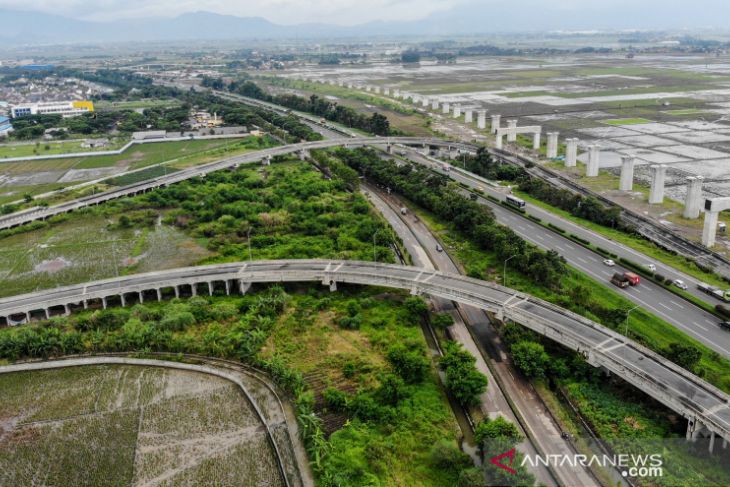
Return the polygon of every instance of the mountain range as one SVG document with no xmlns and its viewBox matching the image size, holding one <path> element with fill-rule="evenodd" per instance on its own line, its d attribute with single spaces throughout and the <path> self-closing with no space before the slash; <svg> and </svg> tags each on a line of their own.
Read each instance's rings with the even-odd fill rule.
<svg viewBox="0 0 730 487">
<path fill-rule="evenodd" d="M 696 8 L 697 4 L 676 0 L 619 0 L 596 2 L 586 2 L 578 8 L 546 8 L 537 0 L 526 0 L 522 2 L 497 2 L 474 0 L 470 3 L 458 5 L 448 11 L 438 13 L 416 21 L 378 21 L 346 27 L 337 25 L 309 23 L 294 25 L 279 25 L 260 17 L 239 17 L 202 11 L 187 13 L 171 18 L 154 18 L 97 22 L 74 19 L 46 13 L 0 9 L 1 24 L 0 41 L 3 45 L 124 42 L 133 41 L 214 40 L 232 39 L 333 38 L 380 36 L 431 36 L 463 34 L 467 35 L 503 32 L 533 32 L 553 30 L 632 29 L 666 29 L 712 27 L 726 27 L 717 21 L 730 16 L 727 0 L 703 0 L 703 8 Z"/>
</svg>

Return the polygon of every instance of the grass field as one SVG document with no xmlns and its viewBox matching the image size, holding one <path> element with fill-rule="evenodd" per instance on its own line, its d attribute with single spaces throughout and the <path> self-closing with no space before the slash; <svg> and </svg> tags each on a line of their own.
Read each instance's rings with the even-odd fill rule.
<svg viewBox="0 0 730 487">
<path fill-rule="evenodd" d="M 263 481 L 266 485 L 282 485 L 271 448 L 252 408 L 233 384 L 215 377 L 190 372 L 131 366 L 87 366 L 65 369 L 0 375 L 0 388 L 3 392 L 3 401 L 0 407 L 0 485 L 106 486 L 198 484 L 202 482 L 231 485 L 246 477 L 254 486 Z"/>
<path fill-rule="evenodd" d="M 0 159 L 4 158 L 25 157 L 51 155 L 80 152 L 91 152 L 118 149 L 129 141 L 125 138 L 112 138 L 108 146 L 104 147 L 90 148 L 84 148 L 80 146 L 84 139 L 57 141 L 46 141 L 35 143 L 4 145 L 0 145 Z"/>
<path fill-rule="evenodd" d="M 624 118 L 620 119 L 614 119 L 602 120 L 603 124 L 614 125 L 629 125 L 650 123 L 654 121 L 643 118 Z"/>
<path fill-rule="evenodd" d="M 112 277 L 130 272 L 141 272 L 190 265 L 207 256 L 209 252 L 183 233 L 171 227 L 162 225 L 147 229 L 110 229 L 106 217 L 93 214 L 78 214 L 50 227 L 22 233 L 5 238 L 0 245 L 0 278 L 4 282 L 0 289 L 0 295 L 6 296 L 54 286 Z"/>
</svg>

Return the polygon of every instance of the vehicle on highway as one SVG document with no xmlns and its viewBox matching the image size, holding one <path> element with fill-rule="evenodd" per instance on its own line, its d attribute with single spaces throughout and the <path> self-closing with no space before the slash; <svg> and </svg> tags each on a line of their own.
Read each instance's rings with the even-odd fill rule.
<svg viewBox="0 0 730 487">
<path fill-rule="evenodd" d="M 656 272 L 656 267 L 654 264 L 650 263 L 646 264 L 645 265 L 646 269 L 652 272 Z"/>
<path fill-rule="evenodd" d="M 629 286 L 630 286 L 630 284 L 629 280 L 624 274 L 620 273 L 614 273 L 611 279 L 611 283 L 615 285 L 620 288 L 625 288 Z"/>
<path fill-rule="evenodd" d="M 698 283 L 697 288 L 701 291 L 718 299 L 726 302 L 730 302 L 730 289 L 724 290 L 718 288 L 705 283 Z"/>
<path fill-rule="evenodd" d="M 604 259 L 603 262 L 604 265 L 611 267 L 615 266 L 615 262 L 611 259 Z"/>
<path fill-rule="evenodd" d="M 443 249 L 441 245 L 440 244 L 436 244 L 436 245 L 435 249 L 436 247 L 437 252 L 443 252 Z"/>
<path fill-rule="evenodd" d="M 684 290 L 688 289 L 688 288 L 687 284 L 683 281 L 679 279 L 675 279 L 672 284 L 680 289 Z"/>
<path fill-rule="evenodd" d="M 726 321 L 725 321 L 718 323 L 718 326 L 723 329 L 726 330 L 730 331 L 730 322 Z"/>
<path fill-rule="evenodd" d="M 527 203 L 523 200 L 519 198 L 509 195 L 505 197 L 505 202 L 509 205 L 521 209 L 525 208 L 526 204 Z"/>
<path fill-rule="evenodd" d="M 623 272 L 623 275 L 629 282 L 631 286 L 637 286 L 640 282 L 640 276 L 632 272 Z"/>
</svg>

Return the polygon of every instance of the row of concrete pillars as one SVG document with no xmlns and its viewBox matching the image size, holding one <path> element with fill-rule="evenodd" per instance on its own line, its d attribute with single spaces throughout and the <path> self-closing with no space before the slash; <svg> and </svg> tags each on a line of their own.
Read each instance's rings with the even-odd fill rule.
<svg viewBox="0 0 730 487">
<path fill-rule="evenodd" d="M 699 176 L 692 176 L 687 178 L 687 190 L 683 215 L 686 219 L 695 219 L 699 217 L 702 206 L 702 190 L 703 178 Z M 664 194 L 666 174 L 666 166 L 661 164 L 650 165 L 651 177 L 651 186 L 649 198 L 649 204 L 661 204 L 664 199 Z M 621 155 L 622 160 L 619 184 L 619 191 L 633 191 L 635 156 L 629 155 Z M 592 144 L 587 147 L 588 156 L 585 173 L 587 177 L 597 177 L 599 173 L 601 152 L 599 145 Z M 579 138 L 566 138 L 565 143 L 565 167 L 575 167 L 577 163 L 578 146 Z M 551 159 L 557 158 L 559 150 L 559 132 L 547 132 L 547 147 L 546 156 Z M 499 128 L 499 119 L 498 115 L 493 115 L 494 126 L 493 131 L 497 134 L 496 147 L 501 149 L 501 134 Z M 511 135 L 517 132 L 516 120 L 509 120 L 507 130 L 513 130 L 508 133 L 508 142 Z"/>
<path fill-rule="evenodd" d="M 712 431 L 708 430 L 705 426 L 695 419 L 689 419 L 686 432 L 686 441 L 696 442 L 699 437 L 708 438 L 708 450 L 711 454 L 713 452 L 717 435 Z M 728 438 L 722 438 L 722 448 L 726 449 L 728 445 Z"/>
</svg>

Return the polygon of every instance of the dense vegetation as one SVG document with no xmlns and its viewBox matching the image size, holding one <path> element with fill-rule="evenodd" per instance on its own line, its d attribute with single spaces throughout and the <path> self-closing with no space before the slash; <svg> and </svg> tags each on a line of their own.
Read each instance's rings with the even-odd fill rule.
<svg viewBox="0 0 730 487">
<path fill-rule="evenodd" d="M 312 95 L 308 98 L 292 94 L 286 94 L 272 95 L 268 93 L 252 81 L 248 80 L 233 81 L 226 86 L 221 80 L 213 78 L 204 78 L 202 82 L 203 86 L 218 87 L 223 87 L 234 93 L 252 98 L 277 104 L 295 110 L 310 113 L 341 124 L 378 135 L 391 135 L 390 121 L 383 115 L 379 113 L 374 113 L 370 116 L 360 113 L 353 109 L 322 98 L 316 95 Z"/>
<path fill-rule="evenodd" d="M 512 261 L 512 265 L 533 279 L 555 289 L 560 288 L 561 277 L 565 272 L 565 261 L 554 251 L 545 252 L 528 243 L 515 234 L 512 230 L 497 223 L 490 209 L 461 195 L 445 176 L 435 174 L 424 168 L 407 165 L 398 166 L 396 162 L 380 158 L 377 153 L 370 149 L 347 150 L 341 149 L 335 152 L 343 161 L 377 184 L 387 186 L 446 221 L 452 222 L 455 228 L 485 250 L 494 251 L 499 258 L 504 259 L 516 256 Z"/>
</svg>

